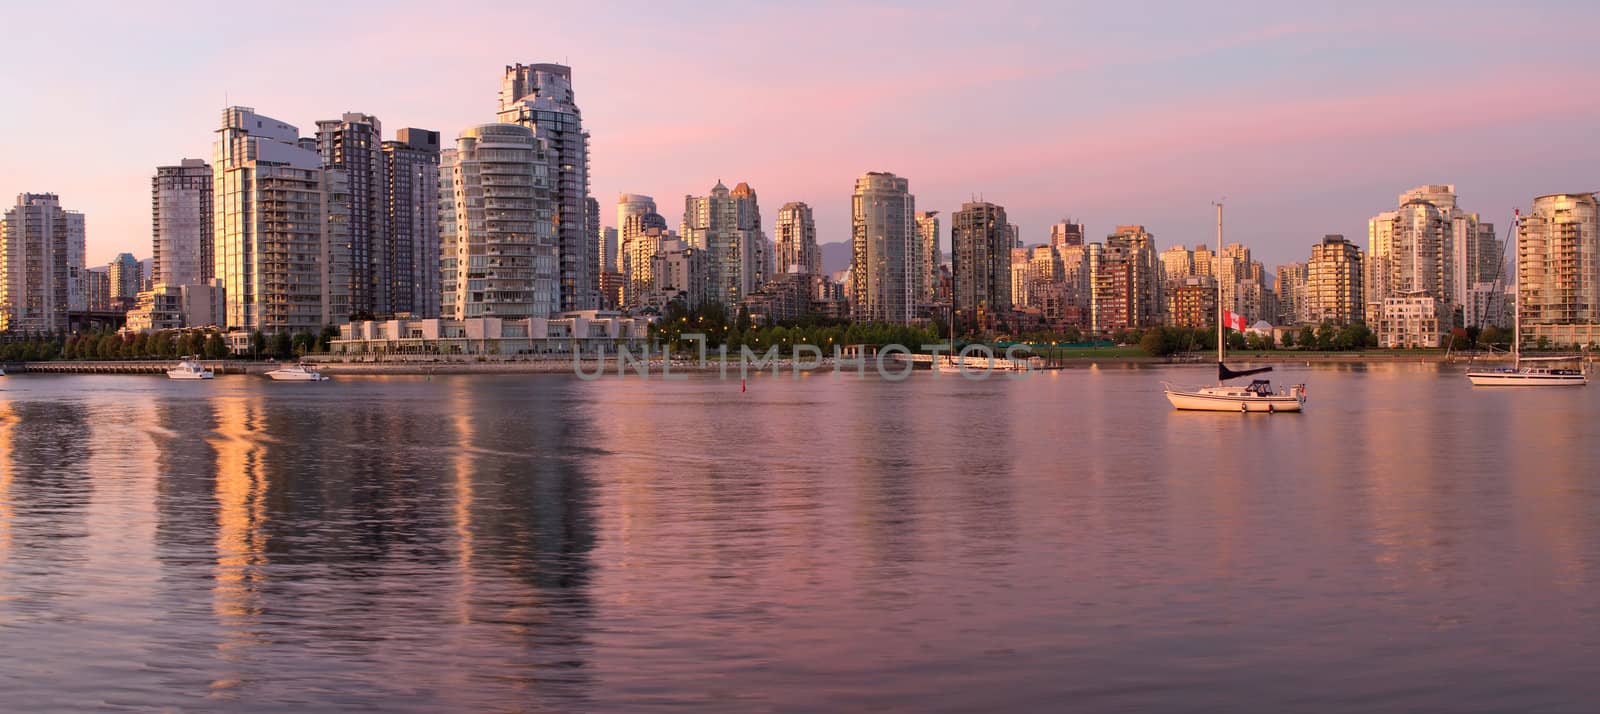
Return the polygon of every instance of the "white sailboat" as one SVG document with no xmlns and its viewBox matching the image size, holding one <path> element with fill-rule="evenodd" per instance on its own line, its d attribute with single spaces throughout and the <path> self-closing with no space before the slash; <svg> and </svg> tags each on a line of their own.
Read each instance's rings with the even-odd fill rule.
<svg viewBox="0 0 1600 714">
<path fill-rule="evenodd" d="M 1270 371 L 1271 367 L 1235 371 L 1228 368 L 1224 363 L 1227 328 L 1222 301 L 1221 285 L 1219 280 L 1217 305 L 1218 369 L 1218 385 L 1183 388 L 1164 383 L 1164 392 L 1175 410 L 1255 413 L 1302 412 L 1306 398 L 1304 385 L 1300 384 L 1286 389 L 1280 387 L 1275 392 L 1270 380 L 1258 379 L 1245 386 L 1226 385 L 1228 380 Z M 1222 245 L 1222 203 L 1216 203 L 1218 245 Z"/>
<path fill-rule="evenodd" d="M 1510 368 L 1469 370 L 1466 375 L 1473 386 L 1515 386 L 1522 387 L 1583 386 L 1587 385 L 1587 374 L 1581 369 L 1551 367 L 1551 363 L 1569 362 L 1576 361 L 1581 358 L 1568 356 L 1536 357 L 1523 358 L 1520 354 L 1521 335 L 1520 330 L 1521 307 L 1519 286 L 1518 291 L 1518 303 L 1513 308 L 1514 318 L 1512 346 L 1513 364 Z M 1511 229 L 1514 243 L 1513 254 L 1520 246 L 1520 232 L 1517 227 L 1521 217 L 1518 210 Z"/>
</svg>

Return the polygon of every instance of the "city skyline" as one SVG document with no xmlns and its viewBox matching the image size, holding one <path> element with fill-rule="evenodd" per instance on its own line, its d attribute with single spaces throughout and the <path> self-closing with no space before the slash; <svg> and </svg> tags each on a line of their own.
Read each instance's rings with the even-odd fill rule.
<svg viewBox="0 0 1600 714">
<path fill-rule="evenodd" d="M 263 26 L 244 38 L 219 30 L 229 20 L 196 6 L 158 18 L 108 6 L 74 14 L 74 34 L 19 36 L 13 56 L 37 60 L 5 65 L 3 73 L 31 102 L 0 117 L 0 136 L 104 132 L 104 117 L 83 110 L 88 86 L 97 102 L 119 105 L 122 130 L 141 137 L 107 153 L 90 143 L 9 141 L 0 156 L 1 195 L 49 191 L 88 216 L 88 264 L 103 264 L 119 252 L 150 255 L 149 183 L 154 168 L 208 156 L 216 117 L 227 104 L 252 106 L 303 128 L 347 111 L 368 113 L 391 125 L 433 127 L 449 139 L 493 115 L 497 73 L 509 62 L 552 61 L 570 65 L 592 142 L 592 192 L 604 205 L 619 192 L 672 196 L 698 194 L 719 178 L 738 177 L 763 191 L 772 205 L 801 200 L 814 207 L 819 243 L 848 241 L 850 183 L 866 171 L 890 171 L 913 181 L 920 206 L 949 213 L 976 194 L 1005 206 L 1027 245 L 1047 242 L 1049 225 L 1070 214 L 1099 237 L 1126 223 L 1145 224 L 1164 246 L 1205 242 L 1210 236 L 1209 200 L 1229 197 L 1229 240 L 1246 243 L 1269 266 L 1297 260 L 1326 233 L 1358 236 L 1373 211 L 1390 203 L 1396 186 L 1455 183 L 1464 202 L 1499 226 L 1532 196 L 1595 190 L 1596 147 L 1585 140 L 1595 117 L 1593 58 L 1581 31 L 1600 11 L 1573 2 L 1500 9 L 1423 3 L 1306 10 L 1247 4 L 1197 10 L 1173 5 L 1147 24 L 1105 9 L 1018 5 L 1008 12 L 973 19 L 954 7 L 745 6 L 716 12 L 642 7 L 611 11 L 555 8 L 513 12 L 557 30 L 529 42 L 519 21 L 424 23 L 422 6 L 340 8 L 315 26 Z M 768 32 L 722 32 L 717 41 L 668 53 L 615 51 L 706 25 L 775 29 L 813 49 L 798 56 L 774 46 Z M 365 48 L 342 72 L 328 73 L 292 47 L 323 44 L 342 33 Z M 662 78 L 695 77 L 705 96 L 685 110 L 659 88 Z M 201 39 L 165 50 L 141 39 L 156 30 Z M 68 8 L 17 8 L 17 22 L 50 21 Z M 1394 28 L 1424 19 L 1434 31 L 1393 43 Z M 1475 47 L 1517 45 L 1515 61 Z M 240 47 L 271 62 L 228 61 Z M 985 107 L 960 99 L 976 89 L 985 92 Z M 1115 48 L 1149 47 L 1134 60 Z M 861 51 L 869 34 L 882 45 Z"/>
</svg>

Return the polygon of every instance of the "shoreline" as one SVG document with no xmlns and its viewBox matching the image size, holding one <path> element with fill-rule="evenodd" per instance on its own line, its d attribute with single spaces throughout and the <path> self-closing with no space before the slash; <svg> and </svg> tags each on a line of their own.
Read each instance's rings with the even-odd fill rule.
<svg viewBox="0 0 1600 714">
<path fill-rule="evenodd" d="M 330 375 L 576 374 L 573 361 L 567 358 L 532 360 L 478 361 L 337 361 L 314 356 L 306 361 Z M 1387 363 L 1466 364 L 1469 358 L 1436 351 L 1412 353 L 1296 353 L 1288 351 L 1279 353 L 1231 355 L 1229 364 L 1383 364 Z M 165 360 L 142 360 L 134 361 L 59 361 L 0 364 L 8 374 L 134 374 L 161 375 L 176 362 Z M 1127 367 L 1178 366 L 1208 367 L 1215 364 L 1211 356 L 1185 355 L 1174 358 L 1124 355 L 1087 356 L 1078 355 L 1046 359 L 1046 366 L 1032 371 L 1068 370 L 1102 365 Z M 221 375 L 258 375 L 292 362 L 264 362 L 233 360 L 202 361 Z M 669 374 L 721 374 L 722 364 L 713 360 L 702 364 L 688 360 L 673 360 Z M 1510 355 L 1479 355 L 1471 359 L 1486 363 L 1510 363 Z M 834 360 L 824 359 L 820 365 L 805 372 L 835 373 Z M 650 376 L 663 375 L 663 361 L 655 359 L 647 362 Z M 613 357 L 605 360 L 604 376 L 618 376 L 618 365 Z M 598 362 L 588 357 L 581 364 L 585 374 L 593 375 Z M 739 362 L 731 361 L 726 365 L 729 377 L 739 374 Z M 772 373 L 771 364 L 756 369 L 752 363 L 748 374 Z M 778 361 L 779 372 L 793 372 L 791 360 Z M 838 373 L 847 374 L 857 371 L 853 363 L 838 366 Z M 637 376 L 637 365 L 630 363 L 625 370 L 628 376 Z M 869 373 L 876 370 L 870 358 L 866 368 Z"/>
</svg>

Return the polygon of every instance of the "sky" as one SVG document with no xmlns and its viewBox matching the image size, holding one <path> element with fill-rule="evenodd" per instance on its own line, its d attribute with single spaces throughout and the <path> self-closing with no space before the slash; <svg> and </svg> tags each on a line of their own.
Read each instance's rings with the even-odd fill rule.
<svg viewBox="0 0 1600 714">
<path fill-rule="evenodd" d="M 1500 225 L 1538 194 L 1600 190 L 1599 3 L 1355 2 L 1315 3 L 1255 2 L 613 2 L 484 4 L 342 2 L 325 4 L 89 3 L 65 1 L 9 6 L 0 73 L 0 195 L 50 191 L 87 216 L 89 262 L 102 265 L 118 252 L 150 256 L 150 177 L 156 166 L 209 156 L 223 106 L 245 105 L 313 134 L 315 122 L 352 110 L 377 115 L 387 135 L 404 126 L 438 129 L 447 143 L 467 126 L 493 121 L 500 78 L 506 63 L 568 63 L 591 142 L 591 183 L 606 225 L 614 225 L 616 193 L 651 194 L 671 225 L 679 222 L 683 196 L 745 180 L 758 192 L 768 230 L 783 202 L 804 200 L 814 208 L 820 242 L 848 240 L 853 180 L 866 171 L 889 171 L 908 178 L 918 208 L 949 214 L 976 197 L 1003 205 L 1029 245 L 1047 241 L 1049 224 L 1070 216 L 1101 237 L 1120 224 L 1144 224 L 1159 245 L 1215 243 L 1212 201 L 1225 199 L 1227 242 L 1243 242 L 1269 267 L 1304 258 L 1324 233 L 1342 233 L 1364 246 L 1367 218 L 1395 206 L 1398 193 L 1424 183 L 1455 183 L 1462 207 Z"/>
</svg>

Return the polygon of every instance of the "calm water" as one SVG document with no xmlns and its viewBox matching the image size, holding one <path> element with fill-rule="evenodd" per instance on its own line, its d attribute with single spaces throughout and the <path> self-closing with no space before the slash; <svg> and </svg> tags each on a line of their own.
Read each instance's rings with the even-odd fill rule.
<svg viewBox="0 0 1600 714">
<path fill-rule="evenodd" d="M 1160 380 L 1204 381 L 1206 368 L 1077 370 L 980 383 L 923 374 L 905 384 L 847 377 L 738 381 L 578 381 L 567 377 L 343 378 L 328 384 L 280 384 L 243 376 L 186 384 L 151 377 L 13 376 L 0 379 L 0 709 L 458 710 L 806 710 L 1339 711 L 1595 711 L 1600 704 L 1600 389 L 1473 391 L 1456 372 L 1410 365 L 1279 370 L 1278 380 L 1309 381 L 1310 411 L 1303 415 L 1173 414 L 1159 392 Z"/>
</svg>

